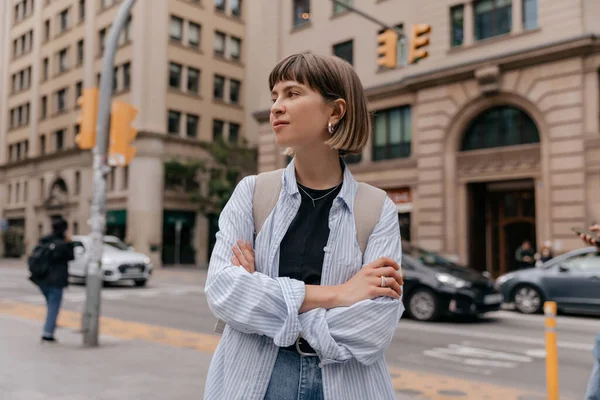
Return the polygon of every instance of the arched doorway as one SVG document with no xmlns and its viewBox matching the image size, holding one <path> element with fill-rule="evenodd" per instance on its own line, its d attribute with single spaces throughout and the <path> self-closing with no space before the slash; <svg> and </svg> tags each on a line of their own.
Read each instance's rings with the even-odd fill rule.
<svg viewBox="0 0 600 400">
<path fill-rule="evenodd" d="M 466 186 L 467 209 L 468 253 L 470 264 L 477 269 L 485 270 L 496 276 L 516 269 L 515 252 L 524 240 L 529 240 L 532 244 L 536 244 L 536 216 L 535 177 L 539 174 L 540 148 L 540 137 L 537 126 L 531 117 L 522 109 L 507 105 L 489 107 L 475 117 L 467 126 L 461 139 L 457 156 L 457 167 L 459 178 Z"/>
</svg>

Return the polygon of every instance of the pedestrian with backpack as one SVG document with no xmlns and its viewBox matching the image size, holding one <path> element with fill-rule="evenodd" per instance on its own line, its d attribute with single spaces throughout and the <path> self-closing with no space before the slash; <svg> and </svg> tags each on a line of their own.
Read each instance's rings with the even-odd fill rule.
<svg viewBox="0 0 600 400">
<path fill-rule="evenodd" d="M 360 154 L 370 135 L 371 125 L 365 94 L 360 80 L 351 65 L 339 58 L 308 53 L 287 56 L 275 66 L 269 77 L 272 105 L 269 116 L 277 144 L 294 157 L 285 169 L 246 177 L 239 183 L 219 218 L 219 229 L 210 261 L 205 291 L 210 309 L 219 320 L 218 327 L 223 334 L 210 365 L 203 397 L 208 400 L 224 399 L 384 400 L 396 398 L 384 354 L 390 343 L 404 309 L 401 299 L 403 281 L 399 264 L 402 253 L 397 208 L 384 191 L 356 181 L 344 161 L 344 154 Z"/>
<path fill-rule="evenodd" d="M 31 275 L 30 280 L 39 287 L 46 300 L 47 308 L 47 313 L 42 335 L 41 342 L 56 342 L 54 335 L 56 324 L 62 301 L 63 291 L 68 285 L 68 262 L 74 259 L 73 247 L 68 230 L 68 223 L 61 216 L 52 220 L 52 234 L 42 237 L 30 256 L 28 262 Z"/>
</svg>

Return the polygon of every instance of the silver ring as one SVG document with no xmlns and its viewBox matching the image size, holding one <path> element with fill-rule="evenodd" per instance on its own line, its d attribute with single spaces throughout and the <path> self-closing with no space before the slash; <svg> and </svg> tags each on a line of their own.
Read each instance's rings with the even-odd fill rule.
<svg viewBox="0 0 600 400">
<path fill-rule="evenodd" d="M 381 276 L 381 287 L 383 288 L 387 287 L 387 281 L 385 276 Z"/>
</svg>

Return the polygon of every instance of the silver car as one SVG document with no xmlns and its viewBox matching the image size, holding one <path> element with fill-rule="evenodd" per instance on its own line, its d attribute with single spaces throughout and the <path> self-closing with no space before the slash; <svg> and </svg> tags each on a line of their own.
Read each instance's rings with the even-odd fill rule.
<svg viewBox="0 0 600 400">
<path fill-rule="evenodd" d="M 566 312 L 593 314 L 600 315 L 600 253 L 596 247 L 587 247 L 565 253 L 550 260 L 539 267 L 516 271 L 501 276 L 496 279 L 496 285 L 503 295 L 506 302 L 512 302 L 517 310 L 526 314 L 541 313 L 544 301 L 555 301 L 559 310 Z"/>
</svg>

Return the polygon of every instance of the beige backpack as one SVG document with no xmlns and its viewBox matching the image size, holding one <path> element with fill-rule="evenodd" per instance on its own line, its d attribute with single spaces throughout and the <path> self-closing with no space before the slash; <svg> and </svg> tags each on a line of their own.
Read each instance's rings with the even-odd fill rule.
<svg viewBox="0 0 600 400">
<path fill-rule="evenodd" d="M 362 254 L 364 254 L 369 238 L 380 217 L 383 205 L 387 195 L 385 191 L 362 182 L 360 182 L 358 188 L 355 199 L 354 210 L 354 216 L 356 229 L 357 239 Z M 282 177 L 285 169 L 283 169 L 261 173 L 257 175 L 253 197 L 253 208 L 254 231 L 255 238 L 260 231 L 265 221 L 272 211 L 279 198 L 282 185 Z M 226 323 L 219 319 L 215 327 L 215 332 L 222 333 Z"/>
</svg>

